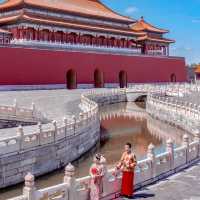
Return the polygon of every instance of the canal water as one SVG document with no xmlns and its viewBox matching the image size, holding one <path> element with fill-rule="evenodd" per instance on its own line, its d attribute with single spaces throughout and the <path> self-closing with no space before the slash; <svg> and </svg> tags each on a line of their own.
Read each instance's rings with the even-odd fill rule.
<svg viewBox="0 0 200 200">
<path fill-rule="evenodd" d="M 92 158 L 95 153 L 99 152 L 105 156 L 108 164 L 108 168 L 115 166 L 117 162 L 120 158 L 124 148 L 124 144 L 129 141 L 133 146 L 133 150 L 136 155 L 138 160 L 144 159 L 146 157 L 148 145 L 151 143 L 155 145 L 156 154 L 160 153 L 165 151 L 166 144 L 166 140 L 171 137 L 173 140 L 176 146 L 178 146 L 181 144 L 184 131 L 181 130 L 159 121 L 151 118 L 144 110 L 144 104 L 142 103 L 137 104 L 133 103 L 120 103 L 102 107 L 100 111 L 101 115 L 101 139 L 97 145 L 89 152 L 78 160 L 73 163 L 76 168 L 76 176 L 80 177 L 88 175 L 89 168 L 92 162 Z M 61 183 L 63 180 L 64 172 L 64 168 L 43 176 L 36 179 L 36 186 L 38 189 L 50 186 Z M 0 200 L 4 200 L 22 194 L 23 183 L 18 185 L 4 189 L 0 189 Z"/>
</svg>

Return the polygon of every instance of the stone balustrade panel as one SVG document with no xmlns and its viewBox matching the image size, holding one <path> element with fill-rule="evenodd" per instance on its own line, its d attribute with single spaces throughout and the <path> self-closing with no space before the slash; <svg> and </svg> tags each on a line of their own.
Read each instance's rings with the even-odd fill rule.
<svg viewBox="0 0 200 200">
<path fill-rule="evenodd" d="M 174 167 L 175 169 L 185 165 L 187 161 L 187 155 L 186 155 L 187 153 L 185 147 L 181 147 L 179 148 L 178 148 L 174 150 Z"/>
<path fill-rule="evenodd" d="M 17 108 L 16 111 L 16 116 L 18 116 L 20 118 L 31 118 L 29 119 L 33 118 L 33 110 L 24 108 Z"/>
<path fill-rule="evenodd" d="M 39 145 L 40 143 L 39 133 L 37 133 L 33 134 L 25 135 L 21 138 L 22 142 L 21 150 L 23 150 L 35 147 Z"/>
<path fill-rule="evenodd" d="M 155 164 L 155 176 L 160 176 L 160 175 L 170 171 L 171 167 L 171 163 L 170 154 L 168 152 L 164 152 L 166 153 L 161 154 L 156 157 Z"/>
<path fill-rule="evenodd" d="M 15 137 L 8 138 L 6 139 L 0 140 L 0 155 L 8 154 L 9 153 L 14 152 L 18 152 L 20 149 L 21 141 L 21 137 L 17 136 Z"/>
<path fill-rule="evenodd" d="M 120 172 L 117 176 L 115 176 L 113 175 L 114 171 L 114 169 L 108 170 L 108 174 L 107 172 L 105 179 L 103 183 L 104 183 L 103 187 L 104 191 L 104 195 L 102 196 L 108 196 L 113 194 L 118 193 L 120 192 L 121 184 L 121 179 L 122 177 Z"/>
<path fill-rule="evenodd" d="M 135 184 L 138 185 L 143 183 L 151 179 L 152 177 L 152 162 L 148 159 L 140 161 L 139 161 L 136 167 L 135 172 Z"/>
<path fill-rule="evenodd" d="M 16 111 L 15 107 L 7 106 L 0 106 L 0 116 L 7 116 L 5 115 L 11 116 L 15 116 L 16 115 Z"/>
<path fill-rule="evenodd" d="M 46 200 L 50 199 L 54 200 L 52 199 L 59 200 L 69 200 L 68 191 L 68 187 L 66 183 L 61 183 L 63 184 L 56 185 L 48 188 L 42 189 L 37 191 L 35 197 L 36 195 L 35 200 Z"/>
<path fill-rule="evenodd" d="M 66 130 L 67 130 L 66 126 L 61 126 L 63 127 L 58 127 L 56 133 L 56 141 L 60 140 L 66 137 L 67 133 Z"/>
<path fill-rule="evenodd" d="M 55 130 L 51 129 L 52 130 L 43 130 L 40 134 L 40 144 L 42 145 L 49 144 L 55 142 Z"/>
<path fill-rule="evenodd" d="M 197 142 L 193 142 L 189 144 L 188 152 L 188 156 L 187 154 L 188 158 L 187 157 L 188 161 L 189 162 L 194 160 L 198 157 L 199 153 L 199 143 Z"/>
<path fill-rule="evenodd" d="M 5 119 L 15 119 L 21 121 L 30 121 L 35 122 L 39 121 L 46 122 L 47 120 L 47 118 L 39 111 L 34 109 L 28 108 L 26 108 L 18 107 L 17 104 L 12 106 L 1 105 L 0 108 L 0 118 Z"/>
<path fill-rule="evenodd" d="M 89 176 L 85 176 L 87 177 L 80 178 L 76 180 L 77 184 L 76 185 L 77 195 L 77 199 L 86 200 L 88 200 L 90 189 L 90 183 L 91 177 Z"/>
</svg>

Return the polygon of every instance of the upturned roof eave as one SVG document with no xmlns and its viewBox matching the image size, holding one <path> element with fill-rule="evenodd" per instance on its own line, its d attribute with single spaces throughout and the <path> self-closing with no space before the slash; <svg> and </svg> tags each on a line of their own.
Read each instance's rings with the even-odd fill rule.
<svg viewBox="0 0 200 200">
<path fill-rule="evenodd" d="M 136 40 L 139 41 L 153 41 L 157 42 L 170 43 L 175 43 L 175 40 L 163 38 L 154 38 L 146 36 L 142 37 L 141 37 Z"/>
<path fill-rule="evenodd" d="M 106 19 L 110 21 L 116 21 L 128 24 L 136 22 L 136 20 L 130 18 L 119 14 L 109 8 L 103 4 L 102 5 L 111 12 L 115 14 L 114 15 L 118 16 L 118 18 L 99 15 L 97 15 L 89 13 L 80 12 L 68 10 L 62 8 L 58 8 L 50 6 L 48 4 L 45 6 L 39 5 L 34 3 L 27 0 L 11 0 L 13 1 L 8 1 L 4 3 L 0 4 L 0 10 L 11 9 L 9 8 L 14 8 L 21 5 L 22 6 L 29 6 L 38 8 L 42 9 L 46 9 L 59 12 L 64 12 L 68 14 L 70 14 L 88 17 L 93 17 L 103 19 L 105 20 Z"/>
<path fill-rule="evenodd" d="M 142 36 L 145 34 L 143 33 L 136 33 L 131 30 L 121 30 L 112 28 L 104 27 L 100 27 L 89 25 L 77 24 L 69 22 L 54 20 L 50 20 L 46 19 L 38 18 L 31 16 L 30 17 L 27 13 L 21 12 L 21 14 L 7 17 L 1 18 L 0 19 L 0 23 L 1 25 L 7 23 L 14 23 L 20 20 L 25 20 L 30 21 L 33 23 L 40 23 L 48 24 L 52 25 L 52 24 L 60 26 L 66 26 L 72 28 L 76 28 L 91 30 L 99 31 L 104 32 L 112 32 L 116 34 L 123 34 L 127 36 L 134 36 L 132 37 Z"/>
</svg>

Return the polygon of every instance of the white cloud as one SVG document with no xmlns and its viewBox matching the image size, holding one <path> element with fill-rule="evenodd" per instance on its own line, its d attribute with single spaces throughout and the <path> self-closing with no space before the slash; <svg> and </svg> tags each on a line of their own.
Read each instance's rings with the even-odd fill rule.
<svg viewBox="0 0 200 200">
<path fill-rule="evenodd" d="M 192 23 L 200 23 L 200 19 L 194 19 L 193 18 Z"/>
<path fill-rule="evenodd" d="M 171 50 L 175 52 L 177 51 L 181 52 L 179 51 L 183 52 L 186 52 L 194 50 L 190 47 L 188 46 L 174 47 L 176 46 L 172 47 L 171 46 Z"/>
<path fill-rule="evenodd" d="M 134 6 L 130 6 L 126 8 L 125 11 L 126 14 L 132 14 L 139 11 L 140 10 L 136 7 Z"/>
<path fill-rule="evenodd" d="M 184 50 L 189 51 L 193 50 L 192 49 L 191 47 L 184 47 Z"/>
</svg>

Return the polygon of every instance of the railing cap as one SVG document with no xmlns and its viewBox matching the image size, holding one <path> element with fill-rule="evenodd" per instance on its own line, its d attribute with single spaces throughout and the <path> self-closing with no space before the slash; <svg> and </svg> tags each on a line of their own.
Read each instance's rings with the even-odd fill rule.
<svg viewBox="0 0 200 200">
<path fill-rule="evenodd" d="M 189 139 L 189 138 L 188 134 L 184 134 L 183 139 Z"/>
<path fill-rule="evenodd" d="M 154 150 L 155 148 L 155 146 L 151 143 L 148 147 L 149 150 Z"/>
<path fill-rule="evenodd" d="M 19 125 L 17 129 L 17 135 L 22 136 L 23 134 L 23 129 L 22 125 Z"/>
<path fill-rule="evenodd" d="M 65 168 L 65 172 L 75 172 L 75 168 L 70 162 Z"/>
<path fill-rule="evenodd" d="M 35 180 L 35 178 L 29 171 L 25 177 L 25 181 L 31 181 L 31 182 Z"/>
<path fill-rule="evenodd" d="M 55 120 L 53 120 L 52 123 L 55 127 L 57 123 L 57 121 Z"/>
<path fill-rule="evenodd" d="M 29 171 L 28 173 L 25 177 L 25 187 L 30 188 L 34 188 L 35 184 L 35 178 Z"/>
<path fill-rule="evenodd" d="M 173 141 L 170 137 L 167 141 L 167 144 L 172 144 L 173 142 Z"/>
</svg>

